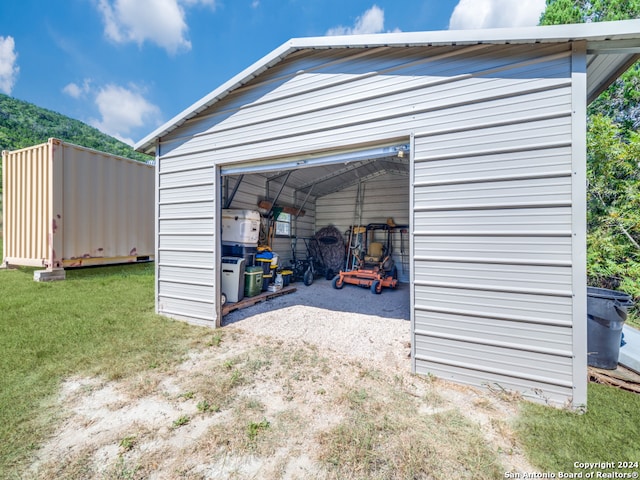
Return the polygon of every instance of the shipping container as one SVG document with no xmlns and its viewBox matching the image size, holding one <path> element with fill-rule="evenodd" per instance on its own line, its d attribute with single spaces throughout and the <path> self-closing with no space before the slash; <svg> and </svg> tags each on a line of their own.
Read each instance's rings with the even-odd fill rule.
<svg viewBox="0 0 640 480">
<path fill-rule="evenodd" d="M 44 267 L 48 270 L 77 267 L 154 260 L 154 167 L 145 163 L 78 146 L 52 138 L 46 143 L 18 150 L 2 152 L 4 267 L 13 265 Z"/>
</svg>

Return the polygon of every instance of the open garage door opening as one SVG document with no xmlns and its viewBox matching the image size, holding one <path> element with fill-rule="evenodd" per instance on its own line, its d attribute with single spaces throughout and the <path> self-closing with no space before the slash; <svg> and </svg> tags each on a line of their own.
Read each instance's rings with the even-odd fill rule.
<svg viewBox="0 0 640 480">
<path fill-rule="evenodd" d="M 393 317 L 408 320 L 410 316 L 409 283 L 410 279 L 409 194 L 409 140 L 393 144 L 278 161 L 220 167 L 221 198 L 219 215 L 221 219 L 220 274 L 222 324 L 233 322 L 257 312 L 297 304 L 337 311 Z M 244 280 L 241 276 L 239 262 L 244 264 Z M 350 277 L 341 282 L 341 273 Z M 257 272 L 262 276 L 255 286 Z"/>
</svg>

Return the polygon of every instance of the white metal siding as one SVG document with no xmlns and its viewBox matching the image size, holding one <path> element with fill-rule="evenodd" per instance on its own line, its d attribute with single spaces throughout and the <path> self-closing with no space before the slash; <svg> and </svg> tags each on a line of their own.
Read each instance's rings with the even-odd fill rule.
<svg viewBox="0 0 640 480">
<path fill-rule="evenodd" d="M 202 161 L 199 165 L 194 162 L 179 163 L 166 161 L 161 158 L 158 162 L 158 189 L 157 220 L 158 238 L 156 264 L 157 262 L 157 309 L 159 313 L 178 318 L 183 318 L 195 323 L 215 325 L 217 297 L 215 285 L 216 265 L 215 233 L 216 185 L 213 167 Z"/>
<path fill-rule="evenodd" d="M 574 385 L 583 383 L 573 359 L 581 341 L 574 327 L 576 287 L 583 278 L 576 274 L 576 246 L 584 232 L 574 231 L 575 219 L 572 211 L 581 192 L 575 170 L 575 142 L 581 140 L 571 125 L 574 118 L 582 114 L 586 87 L 573 92 L 572 44 L 384 48 L 304 51 L 290 56 L 161 139 L 161 169 L 176 170 L 174 177 L 160 175 L 160 199 L 198 198 L 199 181 L 208 178 L 209 172 L 193 173 L 201 167 L 304 159 L 307 155 L 404 142 L 412 132 L 416 132 L 409 206 L 414 238 L 412 310 L 414 369 L 477 385 L 495 383 L 558 402 L 570 399 L 584 401 L 581 394 L 574 397 Z M 160 221 L 160 244 L 164 234 L 213 237 L 211 218 L 196 218 L 186 222 L 174 217 Z M 176 294 L 170 309 L 197 316 L 201 302 L 179 304 L 184 295 Z M 323 214 L 330 201 L 318 200 L 317 226 L 336 219 L 337 212 Z M 202 201 L 211 202 L 214 197 L 208 194 Z M 168 277 L 165 291 L 173 288 Z M 587 68 L 582 65 L 577 70 L 583 75 Z"/>
<path fill-rule="evenodd" d="M 482 118 L 470 112 L 463 127 L 436 125 L 415 135 L 412 178 L 413 220 L 413 328 L 414 370 L 419 373 L 428 373 L 477 386 L 493 386 L 522 392 L 528 397 L 560 404 L 574 398 L 574 385 L 585 380 L 574 378 L 574 325 L 573 308 L 574 280 L 572 195 L 575 187 L 572 160 L 572 101 L 571 88 L 536 93 L 541 102 L 548 95 L 553 96 L 554 111 L 529 109 L 527 94 L 498 108 L 505 115 Z M 486 113 L 494 113 L 493 105 Z"/>
<path fill-rule="evenodd" d="M 376 48 L 362 59 L 357 51 L 342 51 L 340 62 L 334 62 L 336 52 L 315 52 L 310 58 L 295 55 L 273 69 L 272 76 L 283 73 L 283 80 L 279 82 L 258 79 L 251 86 L 234 91 L 209 111 L 189 121 L 162 141 L 163 159 L 173 164 L 188 155 L 189 163 L 207 159 L 227 164 L 255 159 L 280 158 L 284 156 L 368 143 L 380 144 L 381 140 L 407 137 L 408 132 L 424 125 L 456 126 L 463 129 L 473 117 L 500 117 L 505 121 L 524 115 L 553 115 L 567 109 L 557 98 L 568 99 L 562 90 L 570 88 L 569 45 L 481 47 L 443 47 L 394 49 Z"/>
</svg>

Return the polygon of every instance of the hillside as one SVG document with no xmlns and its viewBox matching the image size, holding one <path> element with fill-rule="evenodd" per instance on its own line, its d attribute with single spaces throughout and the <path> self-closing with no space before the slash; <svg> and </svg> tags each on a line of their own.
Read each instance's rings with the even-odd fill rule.
<svg viewBox="0 0 640 480">
<path fill-rule="evenodd" d="M 128 145 L 82 122 L 0 93 L 0 150 L 14 150 L 43 143 L 52 137 L 71 143 L 109 153 L 147 162 L 151 157 L 136 152 Z"/>
</svg>

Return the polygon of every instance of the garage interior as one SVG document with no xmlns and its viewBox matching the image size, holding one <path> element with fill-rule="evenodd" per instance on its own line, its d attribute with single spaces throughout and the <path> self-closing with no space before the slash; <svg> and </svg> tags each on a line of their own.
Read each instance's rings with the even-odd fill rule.
<svg viewBox="0 0 640 480">
<path fill-rule="evenodd" d="M 278 271 L 291 269 L 295 260 L 306 260 L 310 249 L 316 254 L 319 249 L 313 247 L 314 237 L 322 228 L 333 227 L 341 234 L 345 245 L 344 270 L 350 270 L 355 264 L 347 256 L 358 244 L 353 234 L 352 226 L 389 225 L 390 250 L 398 282 L 397 289 L 405 288 L 406 294 L 384 295 L 391 287 L 383 288 L 379 299 L 372 298 L 370 290 L 346 284 L 340 293 L 326 285 L 338 272 L 322 267 L 331 263 L 318 259 L 313 285 L 306 286 L 301 278 L 296 278 L 296 291 L 286 303 L 297 302 L 307 305 L 325 307 L 330 305 L 321 296 L 330 297 L 334 294 L 364 299 L 360 303 L 370 305 L 372 313 L 381 311 L 377 304 L 387 303 L 386 310 L 397 308 L 406 312 L 405 318 L 409 320 L 409 305 L 408 284 L 410 280 L 409 224 L 410 212 L 409 167 L 409 144 L 406 142 L 327 154 L 260 165 L 236 165 L 221 168 L 221 188 L 220 217 L 223 209 L 256 211 L 260 213 L 261 221 L 259 251 L 267 244 L 270 250 L 277 255 Z M 258 264 L 252 254 L 259 249 L 246 248 L 249 254 L 231 248 L 223 240 L 222 256 L 244 256 L 246 266 Z M 369 240 L 386 244 L 387 230 L 383 229 L 367 232 Z M 227 304 L 222 314 L 235 309 L 233 304 Z M 308 290 L 316 285 L 316 295 L 309 295 Z M 391 308 L 389 302 L 399 303 Z"/>
</svg>

